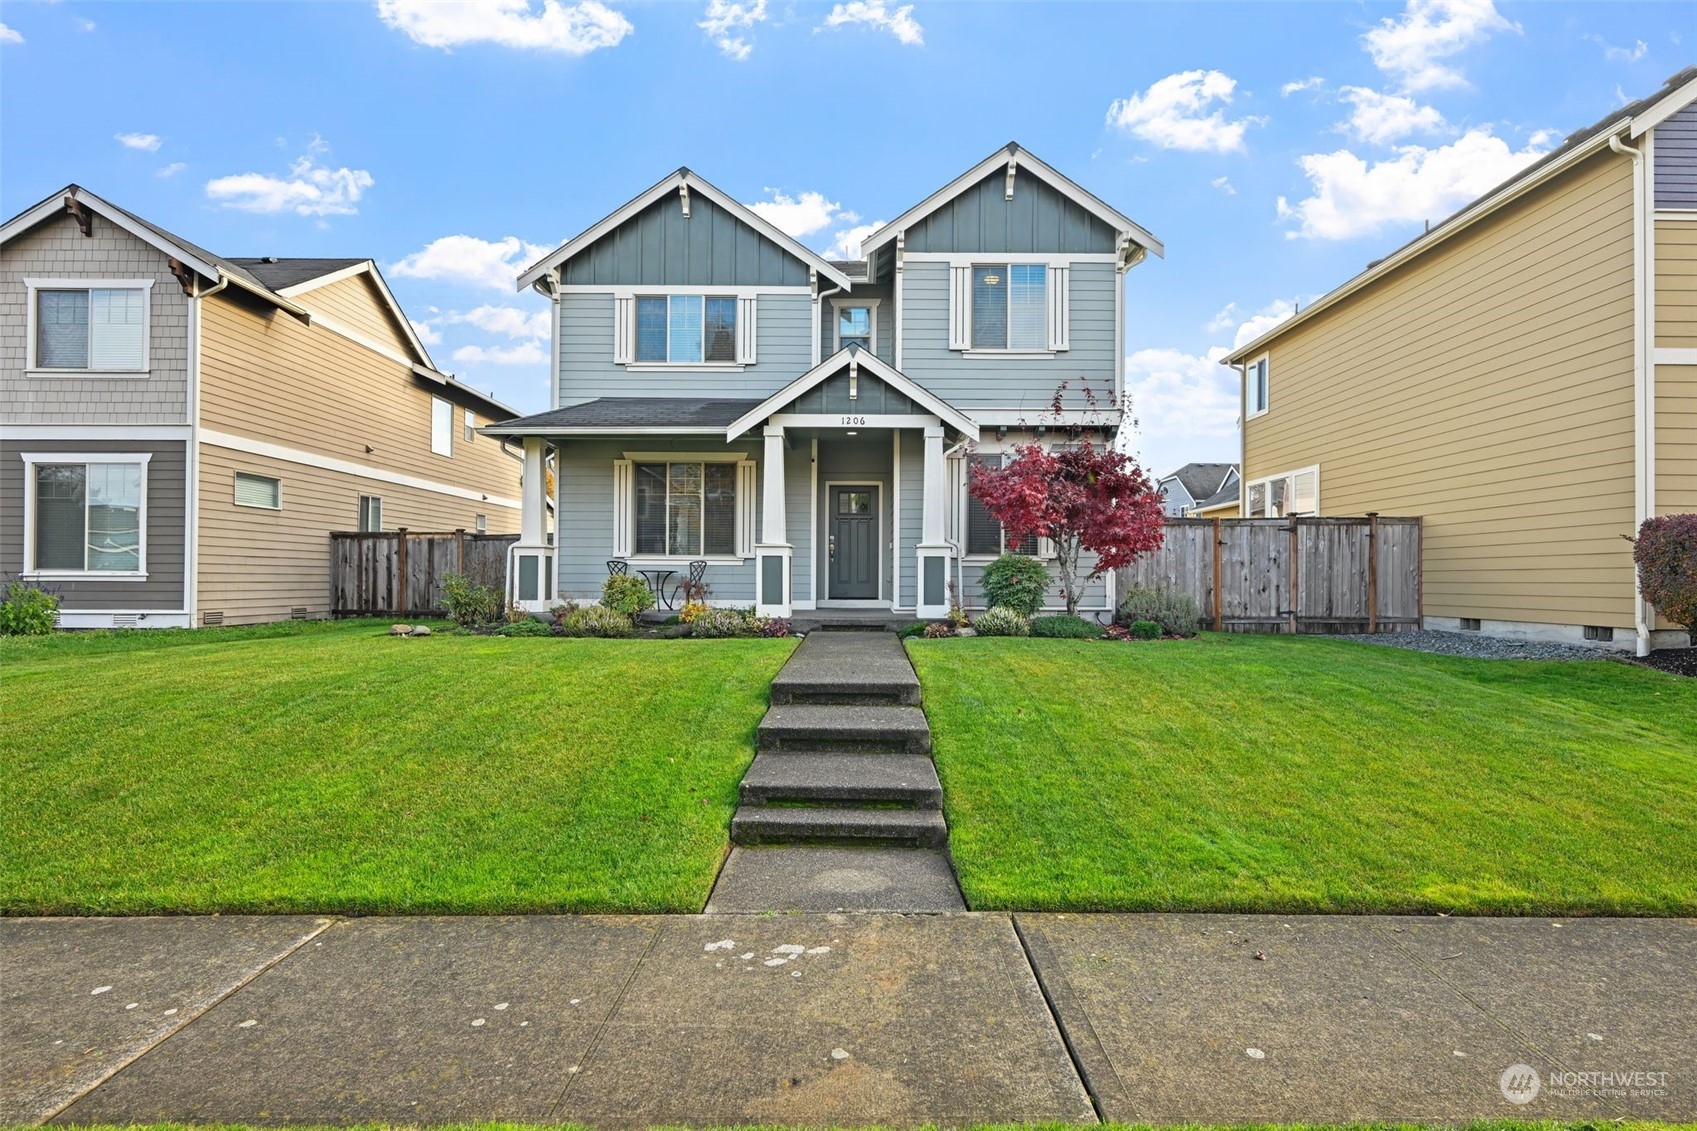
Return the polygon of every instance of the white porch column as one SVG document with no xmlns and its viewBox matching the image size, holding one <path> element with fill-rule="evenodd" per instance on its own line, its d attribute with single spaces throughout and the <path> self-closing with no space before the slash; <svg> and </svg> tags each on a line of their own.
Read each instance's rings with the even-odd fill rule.
<svg viewBox="0 0 1697 1131">
<path fill-rule="evenodd" d="M 943 443 L 945 430 L 940 422 L 926 427 L 924 431 L 921 538 L 916 548 L 918 585 L 916 597 L 916 616 L 922 619 L 940 619 L 948 614 L 950 605 L 947 587 L 953 552 L 945 537 L 947 482 Z"/>
<path fill-rule="evenodd" d="M 785 494 L 785 454 L 784 431 L 781 426 L 767 425 L 764 430 L 763 477 L 760 540 L 756 546 L 756 613 L 761 616 L 788 617 L 792 614 L 793 602 L 791 584 L 793 547 L 787 541 Z"/>
<path fill-rule="evenodd" d="M 519 540 L 509 550 L 508 571 L 508 601 L 532 612 L 544 612 L 554 603 L 556 585 L 554 548 L 548 544 L 546 525 L 547 506 L 546 443 L 541 437 L 525 437 L 522 442 L 524 455 L 521 491 L 521 528 Z"/>
</svg>

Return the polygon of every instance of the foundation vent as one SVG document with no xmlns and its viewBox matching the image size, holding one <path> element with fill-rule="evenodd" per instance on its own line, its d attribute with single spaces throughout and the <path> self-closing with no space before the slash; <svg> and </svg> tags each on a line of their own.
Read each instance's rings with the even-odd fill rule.
<svg viewBox="0 0 1697 1131">
<path fill-rule="evenodd" d="M 202 617 L 204 626 L 219 626 L 223 625 L 224 615 L 222 611 L 204 611 Z"/>
<path fill-rule="evenodd" d="M 1612 642 L 1614 638 L 1614 628 L 1605 626 L 1583 626 L 1583 638 L 1588 641 L 1603 642 Z"/>
<path fill-rule="evenodd" d="M 294 620 L 304 620 L 308 618 L 308 607 L 291 607 L 290 619 Z"/>
<path fill-rule="evenodd" d="M 112 628 L 135 628 L 138 623 L 138 616 L 135 614 L 114 614 L 112 620 Z"/>
<path fill-rule="evenodd" d="M 1481 620 L 1478 618 L 1468 618 L 1464 617 L 1459 619 L 1459 626 L 1462 631 L 1472 631 L 1476 632 L 1481 630 Z"/>
</svg>

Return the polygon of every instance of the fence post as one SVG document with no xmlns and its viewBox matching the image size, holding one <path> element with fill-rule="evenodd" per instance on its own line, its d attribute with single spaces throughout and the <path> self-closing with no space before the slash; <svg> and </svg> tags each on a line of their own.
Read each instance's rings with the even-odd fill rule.
<svg viewBox="0 0 1697 1131">
<path fill-rule="evenodd" d="M 1217 632 L 1223 631 L 1222 574 L 1222 532 L 1221 519 L 1217 516 L 1212 519 L 1212 534 L 1213 538 L 1212 555 L 1212 600 L 1213 630 Z"/>
<path fill-rule="evenodd" d="M 456 528 L 454 532 L 456 548 L 456 572 L 462 575 L 466 575 L 465 556 L 465 541 L 466 533 L 464 528 Z"/>
<path fill-rule="evenodd" d="M 1424 630 L 1423 576 L 1423 551 L 1424 547 L 1423 530 L 1423 516 L 1416 516 L 1415 523 L 1417 541 L 1416 554 L 1416 592 L 1418 629 Z"/>
<path fill-rule="evenodd" d="M 407 528 L 397 527 L 398 543 L 397 557 L 398 567 L 398 575 L 396 595 L 396 616 L 407 616 L 408 602 L 408 553 Z"/>
<path fill-rule="evenodd" d="M 1293 515 L 1290 520 L 1288 565 L 1289 575 L 1289 603 L 1287 627 L 1290 634 L 1296 634 L 1298 630 L 1299 571 L 1298 566 L 1298 519 Z"/>
<path fill-rule="evenodd" d="M 1378 512 L 1368 512 L 1369 526 L 1368 535 L 1367 586 L 1368 612 L 1368 634 L 1377 633 L 1378 578 L 1377 561 Z"/>
</svg>

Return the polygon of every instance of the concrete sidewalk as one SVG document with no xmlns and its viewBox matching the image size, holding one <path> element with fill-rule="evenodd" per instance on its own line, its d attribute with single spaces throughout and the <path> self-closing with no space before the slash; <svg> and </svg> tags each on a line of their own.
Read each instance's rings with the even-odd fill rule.
<svg viewBox="0 0 1697 1131">
<path fill-rule="evenodd" d="M 33 919 L 0 921 L 0 1122 L 305 1122 L 580 1121 L 597 1125 L 776 1123 L 909 1125 L 997 1120 L 1261 1121 L 1697 1117 L 1697 921 L 1167 915 L 797 914 L 654 917 Z M 1522 1063 L 1535 1073 L 1540 1091 L 1524 1105 L 1504 1099 L 1504 1071 Z"/>
</svg>

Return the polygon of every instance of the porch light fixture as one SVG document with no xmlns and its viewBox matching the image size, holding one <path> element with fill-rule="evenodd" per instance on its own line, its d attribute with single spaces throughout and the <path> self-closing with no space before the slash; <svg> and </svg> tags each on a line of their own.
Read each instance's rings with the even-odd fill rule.
<svg viewBox="0 0 1697 1131">
<path fill-rule="evenodd" d="M 844 435 L 851 436 L 855 436 L 858 434 L 856 430 L 847 430 Z"/>
</svg>

